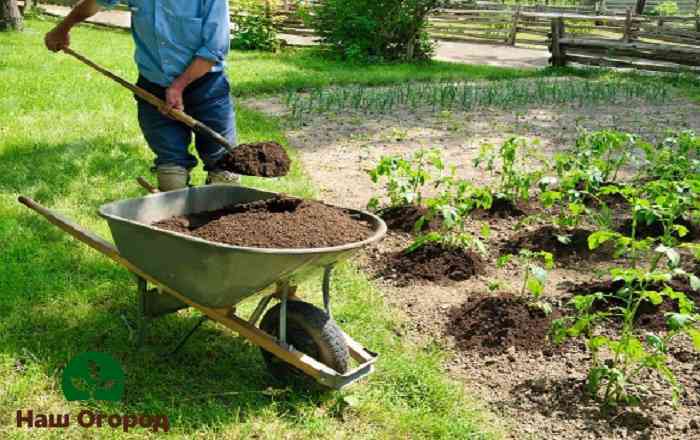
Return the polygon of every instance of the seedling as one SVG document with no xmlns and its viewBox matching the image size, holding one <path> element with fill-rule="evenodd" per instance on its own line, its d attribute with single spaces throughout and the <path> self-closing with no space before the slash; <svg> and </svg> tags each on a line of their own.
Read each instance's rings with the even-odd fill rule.
<svg viewBox="0 0 700 440">
<path fill-rule="evenodd" d="M 479 156 L 474 161 L 474 166 L 478 167 L 484 164 L 486 169 L 495 177 L 499 177 L 499 182 L 495 196 L 507 199 L 514 203 L 520 200 L 528 201 L 531 192 L 544 174 L 541 170 L 528 171 L 525 157 L 537 157 L 536 144 L 530 145 L 522 138 L 510 138 L 496 150 L 493 145 L 487 144 L 482 146 Z M 498 158 L 500 169 L 496 162 Z"/>
<path fill-rule="evenodd" d="M 520 295 L 524 296 L 529 293 L 531 297 L 530 306 L 540 310 L 546 314 L 550 314 L 552 310 L 549 304 L 540 300 L 544 292 L 548 276 L 548 271 L 552 270 L 554 266 L 554 258 L 551 253 L 543 251 L 533 251 L 526 249 L 521 249 L 518 254 L 510 254 L 501 256 L 498 260 L 497 266 L 500 268 L 504 267 L 510 260 L 515 259 L 523 269 L 522 280 L 520 291 Z"/>
<path fill-rule="evenodd" d="M 476 208 L 489 209 L 493 200 L 489 190 L 482 188 L 476 187 L 466 180 L 456 179 L 453 172 L 442 180 L 443 190 L 438 196 L 425 200 L 428 211 L 416 224 L 416 231 L 421 231 L 426 223 L 438 217 L 440 226 L 439 231 L 432 231 L 418 236 L 406 252 L 412 252 L 429 243 L 436 243 L 445 248 L 459 248 L 466 249 L 473 248 L 483 255 L 487 252 L 483 240 L 489 237 L 490 231 L 487 223 L 482 226 L 478 235 L 471 234 L 466 228 L 468 215 Z"/>
<path fill-rule="evenodd" d="M 440 153 L 437 149 L 426 150 L 421 148 L 408 159 L 400 156 L 383 156 L 376 167 L 368 172 L 373 182 L 378 183 L 381 179 L 386 179 L 385 190 L 389 203 L 388 207 L 417 206 L 423 204 L 423 193 L 426 187 L 431 186 L 438 187 L 441 181 L 444 165 Z M 368 209 L 377 210 L 380 206 L 380 199 L 374 196 L 368 203 Z"/>
<path fill-rule="evenodd" d="M 592 356 L 586 388 L 593 397 L 600 398 L 603 406 L 632 405 L 639 404 L 645 389 L 637 380 L 648 371 L 655 371 L 671 386 L 674 402 L 678 400 L 681 387 L 668 365 L 669 346 L 678 335 L 685 334 L 691 338 L 696 349 L 700 350 L 700 330 L 697 326 L 700 316 L 696 313 L 693 301 L 688 299 L 684 293 L 673 290 L 667 283 L 674 277 L 681 274 L 679 254 L 672 248 L 660 246 L 654 250 L 656 254 L 646 270 L 631 268 L 613 268 L 610 272 L 613 280 L 624 284 L 617 292 L 599 292 L 575 296 L 571 302 L 576 312 L 575 316 L 560 319 L 554 322 L 553 330 L 554 340 L 560 343 L 569 338 L 583 337 Z M 646 302 L 659 306 L 665 299 L 677 303 L 678 312 L 666 314 L 669 331 L 664 334 L 647 333 L 642 338 L 636 324 L 640 306 Z M 622 320 L 622 326 L 614 337 L 596 331 L 602 322 L 611 319 Z M 668 262 L 667 269 L 659 269 L 658 265 L 662 256 L 667 256 Z M 602 308 L 600 304 L 610 304 L 609 308 Z M 692 283 L 699 287 L 697 278 Z"/>
</svg>

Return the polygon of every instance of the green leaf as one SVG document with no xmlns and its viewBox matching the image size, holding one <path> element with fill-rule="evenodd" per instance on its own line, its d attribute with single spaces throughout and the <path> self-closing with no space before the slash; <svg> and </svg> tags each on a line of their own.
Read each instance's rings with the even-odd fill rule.
<svg viewBox="0 0 700 440">
<path fill-rule="evenodd" d="M 700 291 L 700 278 L 694 274 L 690 274 L 689 276 L 689 280 L 691 288 L 695 291 Z"/>
<path fill-rule="evenodd" d="M 690 325 L 695 320 L 692 315 L 683 313 L 669 313 L 666 315 L 668 326 L 673 330 L 681 330 L 686 327 Z"/>
<path fill-rule="evenodd" d="M 589 235 L 588 239 L 588 243 L 589 249 L 594 250 L 601 246 L 604 243 L 614 238 L 617 234 L 613 232 L 607 231 L 597 231 Z"/>
<path fill-rule="evenodd" d="M 660 305 L 663 301 L 663 299 L 661 293 L 656 291 L 643 291 L 641 294 L 642 298 L 649 300 L 653 305 Z"/>
<path fill-rule="evenodd" d="M 530 272 L 540 283 L 544 285 L 546 282 L 548 273 L 545 269 L 536 265 L 531 265 L 530 268 Z"/>
<path fill-rule="evenodd" d="M 673 225 L 673 229 L 677 234 L 678 236 L 682 238 L 686 236 L 689 232 L 688 228 L 682 225 L 675 224 Z"/>
<path fill-rule="evenodd" d="M 662 338 L 652 333 L 646 335 L 646 342 L 655 349 L 659 352 L 663 353 L 667 353 L 668 349 Z"/>
<path fill-rule="evenodd" d="M 592 350 L 596 350 L 600 348 L 601 347 L 605 346 L 610 342 L 609 338 L 608 338 L 604 336 L 596 336 L 592 338 L 591 338 L 588 343 L 590 349 Z"/>
<path fill-rule="evenodd" d="M 528 277 L 527 284 L 526 283 L 527 289 L 534 295 L 532 296 L 538 297 L 543 293 L 544 289 L 543 283 L 540 282 L 537 278 L 533 277 Z"/>
<path fill-rule="evenodd" d="M 488 239 L 490 237 L 491 231 L 490 227 L 488 223 L 484 223 L 486 224 L 483 224 L 480 230 L 481 235 L 484 239 Z"/>
<path fill-rule="evenodd" d="M 669 261 L 673 267 L 677 267 L 680 262 L 680 254 L 673 248 L 664 245 L 660 245 L 654 250 L 659 253 L 665 254 Z"/>
<path fill-rule="evenodd" d="M 695 328 L 688 328 L 690 329 L 686 329 L 686 333 L 691 337 L 694 347 L 697 351 L 700 351 L 700 330 L 699 330 Z"/>
<path fill-rule="evenodd" d="M 510 254 L 506 254 L 499 257 L 497 261 L 497 267 L 499 268 L 503 268 L 509 262 L 510 262 L 514 255 Z"/>
</svg>

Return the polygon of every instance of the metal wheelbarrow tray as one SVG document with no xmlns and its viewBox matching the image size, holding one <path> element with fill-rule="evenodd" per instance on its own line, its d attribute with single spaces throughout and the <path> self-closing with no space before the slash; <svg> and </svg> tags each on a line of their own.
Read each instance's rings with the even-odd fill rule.
<svg viewBox="0 0 700 440">
<path fill-rule="evenodd" d="M 177 351 L 204 320 L 210 319 L 226 326 L 284 363 L 289 372 L 301 371 L 327 387 L 339 389 L 371 373 L 378 355 L 366 349 L 339 329 L 331 317 L 330 302 L 330 279 L 333 266 L 366 245 L 380 240 L 386 232 L 386 226 L 381 219 L 367 212 L 348 210 L 352 216 L 365 220 L 372 226 L 373 234 L 363 241 L 329 248 L 299 249 L 270 249 L 241 247 L 222 244 L 149 226 L 154 222 L 173 217 L 220 209 L 226 206 L 271 198 L 277 194 L 249 188 L 224 185 L 212 185 L 163 193 L 106 204 L 99 209 L 100 215 L 107 220 L 116 246 L 58 214 L 25 197 L 19 197 L 20 202 L 42 215 L 49 221 L 74 237 L 106 255 L 136 275 L 139 288 L 139 346 L 143 343 L 147 321 L 189 306 L 197 309 L 205 315 L 178 346 Z M 339 371 L 294 348 L 294 340 L 287 341 L 288 307 L 294 301 L 293 306 L 303 305 L 302 309 L 312 312 L 314 322 L 321 321 L 325 331 L 329 328 L 337 340 L 331 342 L 345 350 L 359 365 L 350 371 Z M 299 301 L 295 293 L 298 282 L 319 271 L 324 271 L 322 284 L 324 311 Z M 274 297 L 281 303 L 267 312 L 275 312 L 275 335 L 255 326 Z M 246 320 L 236 315 L 235 305 L 258 294 L 261 298 L 253 314 Z M 267 315 L 262 322 L 271 325 Z M 160 289 L 149 288 L 150 283 Z M 298 330 L 289 335 L 292 339 Z"/>
</svg>

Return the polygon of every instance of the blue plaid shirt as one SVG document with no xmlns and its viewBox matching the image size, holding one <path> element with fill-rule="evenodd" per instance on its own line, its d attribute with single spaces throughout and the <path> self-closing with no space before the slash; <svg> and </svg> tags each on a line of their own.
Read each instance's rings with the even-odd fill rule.
<svg viewBox="0 0 700 440">
<path fill-rule="evenodd" d="M 211 71 L 221 71 L 224 67 L 224 62 L 230 46 L 229 11 L 228 0 L 97 0 L 98 5 L 110 8 L 121 2 L 128 5 L 132 14 L 132 32 L 136 47 L 135 58 L 140 74 L 150 81 L 165 87 L 169 86 L 191 63 L 194 57 L 200 57 L 216 63 Z"/>
</svg>

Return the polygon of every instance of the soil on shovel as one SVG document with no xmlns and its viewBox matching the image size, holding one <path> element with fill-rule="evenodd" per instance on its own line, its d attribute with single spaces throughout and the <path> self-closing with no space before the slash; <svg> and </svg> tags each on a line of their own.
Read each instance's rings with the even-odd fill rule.
<svg viewBox="0 0 700 440">
<path fill-rule="evenodd" d="M 218 165 L 229 171 L 239 174 L 251 176 L 264 177 L 281 177 L 287 175 L 291 166 L 291 160 L 282 146 L 275 142 L 260 142 L 262 143 L 240 144 L 229 154 L 225 155 Z"/>
<path fill-rule="evenodd" d="M 387 225 L 388 229 L 395 231 L 401 231 L 409 233 L 415 232 L 415 228 L 416 222 L 428 212 L 427 208 L 423 206 L 409 205 L 386 208 L 379 211 L 379 216 L 384 220 Z M 434 230 L 440 228 L 440 220 L 434 219 L 424 224 L 420 231 Z"/>
<path fill-rule="evenodd" d="M 476 298 L 458 307 L 453 307 L 449 313 L 449 320 L 447 324 L 447 333 L 455 338 L 457 346 L 462 350 L 475 350 L 480 353 L 490 355 L 504 353 L 513 347 L 518 350 L 532 351 L 537 350 L 552 349 L 553 345 L 547 341 L 547 336 L 551 327 L 552 320 L 560 316 L 556 311 L 548 315 L 541 311 L 528 305 L 527 299 L 510 295 L 488 297 Z"/>
<path fill-rule="evenodd" d="M 152 224 L 156 227 L 197 237 L 207 240 L 236 246 L 292 249 L 330 247 L 366 240 L 373 232 L 371 225 L 366 221 L 354 218 L 347 210 L 326 205 L 319 202 L 280 196 L 269 199 L 245 204 L 233 205 L 219 210 L 171 218 Z"/>
<path fill-rule="evenodd" d="M 461 249 L 447 249 L 435 244 L 427 244 L 412 252 L 408 253 L 402 251 L 389 255 L 385 261 L 385 266 L 379 275 L 388 279 L 394 279 L 398 285 L 407 285 L 414 281 L 428 280 L 442 285 L 451 281 L 463 281 L 482 272 L 483 262 L 480 256 L 470 251 Z"/>
</svg>

